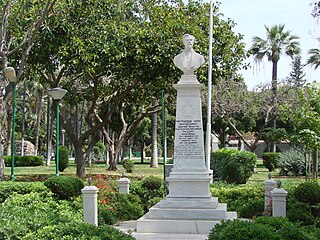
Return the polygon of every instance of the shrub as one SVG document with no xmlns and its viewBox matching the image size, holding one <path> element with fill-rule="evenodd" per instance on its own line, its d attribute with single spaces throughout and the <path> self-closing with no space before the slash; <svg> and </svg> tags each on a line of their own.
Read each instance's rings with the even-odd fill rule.
<svg viewBox="0 0 320 240">
<path fill-rule="evenodd" d="M 256 164 L 257 158 L 255 154 L 247 151 L 241 151 L 230 149 L 220 149 L 212 154 L 212 168 L 214 173 L 214 177 L 220 180 L 224 180 L 231 183 L 245 183 L 254 172 L 254 168 Z"/>
<path fill-rule="evenodd" d="M 103 205 L 99 204 L 98 207 L 98 225 L 105 224 L 110 225 L 114 225 L 112 224 L 116 223 L 116 219 L 113 211 L 106 208 Z"/>
<path fill-rule="evenodd" d="M 262 216 L 264 212 L 264 199 L 262 198 L 253 198 L 255 199 L 251 199 L 248 201 L 243 201 L 242 204 L 243 205 L 239 204 L 239 207 L 237 212 L 240 217 L 245 218 L 252 218 L 250 219 L 260 216 Z"/>
<path fill-rule="evenodd" d="M 57 225 L 44 227 L 36 232 L 31 233 L 27 235 L 24 239 L 28 240 L 39 239 L 46 240 L 77 239 L 90 239 L 119 240 L 117 239 L 126 240 L 134 240 L 135 238 L 109 226 L 103 225 L 97 227 L 93 225 L 84 223 L 73 223 L 70 222 L 66 223 L 62 223 Z"/>
<path fill-rule="evenodd" d="M 15 193 L 20 194 L 28 194 L 33 192 L 34 193 L 39 192 L 37 193 L 49 192 L 47 187 L 41 182 L 13 182 L 9 181 L 11 182 L 0 182 L 0 203 L 4 202 L 10 196 Z"/>
<path fill-rule="evenodd" d="M 63 146 L 59 146 L 59 171 L 62 172 L 69 166 L 69 152 L 67 148 L 68 147 Z"/>
<path fill-rule="evenodd" d="M 84 184 L 82 180 L 78 178 L 74 177 L 66 176 L 53 176 L 46 180 L 44 184 L 54 193 L 57 194 L 60 199 L 69 199 L 73 197 L 79 196 L 81 193 L 81 189 L 85 188 L 84 187 Z"/>
<path fill-rule="evenodd" d="M 304 154 L 300 151 L 293 149 L 288 150 L 288 151 L 281 153 L 279 158 L 278 165 L 280 169 L 280 175 L 281 175 L 288 176 L 286 175 L 300 176 L 305 175 L 306 172 L 305 167 L 305 159 Z"/>
<path fill-rule="evenodd" d="M 14 156 L 14 165 L 18 167 L 21 166 L 42 166 L 44 161 L 44 160 L 43 156 Z M 11 156 L 4 156 L 5 165 L 9 167 L 11 166 Z"/>
<path fill-rule="evenodd" d="M 130 159 L 127 159 L 123 161 L 122 164 L 124 168 L 126 171 L 126 172 L 131 173 L 133 172 L 134 165 L 134 161 Z"/>
<path fill-rule="evenodd" d="M 277 168 L 278 166 L 278 162 L 280 157 L 280 153 L 274 152 L 266 152 L 262 154 L 263 163 L 266 168 L 271 172 Z"/>
<path fill-rule="evenodd" d="M 239 220 L 229 221 L 223 221 L 219 224 L 215 225 L 215 228 L 211 230 L 208 240 L 221 240 L 230 239 L 253 240 L 258 240 L 262 239 L 266 240 L 299 239 L 319 239 L 320 235 L 320 230 L 314 227 L 310 226 L 306 227 L 296 223 L 289 222 L 286 218 L 264 217 L 260 217 L 253 221 L 245 221 Z"/>
<path fill-rule="evenodd" d="M 22 239 L 27 233 L 34 232 L 45 227 L 67 222 L 74 222 L 78 223 L 82 222 L 82 209 L 80 204 L 72 203 L 65 201 L 56 202 L 49 193 L 31 193 L 26 195 L 15 194 L 8 198 L 5 202 L 1 204 L 0 219 L 0 239 Z"/>
<path fill-rule="evenodd" d="M 130 192 L 133 194 L 138 196 L 140 200 L 144 210 L 146 212 L 148 211 L 151 206 L 152 208 L 152 203 L 156 203 L 160 200 L 159 199 L 163 197 L 164 193 L 164 188 L 162 179 L 152 176 L 150 176 L 141 181 L 136 181 L 131 183 L 130 188 Z"/>
<path fill-rule="evenodd" d="M 320 185 L 315 181 L 308 181 L 301 184 L 296 188 L 294 192 L 294 196 L 298 201 L 303 202 L 308 204 L 311 213 L 311 206 L 316 204 L 319 203 L 320 203 Z"/>
</svg>

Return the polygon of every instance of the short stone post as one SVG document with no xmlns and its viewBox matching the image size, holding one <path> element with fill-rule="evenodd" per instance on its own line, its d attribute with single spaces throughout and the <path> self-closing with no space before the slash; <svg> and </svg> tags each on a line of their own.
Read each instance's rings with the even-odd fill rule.
<svg viewBox="0 0 320 240">
<path fill-rule="evenodd" d="M 268 177 L 269 179 L 265 181 L 264 180 L 265 196 L 264 211 L 266 215 L 271 215 L 272 209 L 272 199 L 271 192 L 274 188 L 276 183 L 272 178 L 271 172 L 270 174 L 269 172 Z"/>
<path fill-rule="evenodd" d="M 126 194 L 130 194 L 129 193 L 130 180 L 128 178 L 124 177 L 123 177 L 118 180 L 119 184 L 119 192 Z"/>
<path fill-rule="evenodd" d="M 277 183 L 278 187 L 279 188 L 276 188 L 271 191 L 272 199 L 272 216 L 286 217 L 286 199 L 288 192 L 281 188 L 281 182 L 279 179 Z"/>
<path fill-rule="evenodd" d="M 81 190 L 83 197 L 83 202 L 84 218 L 84 222 L 87 223 L 97 226 L 98 226 L 98 211 L 97 194 L 99 191 L 99 189 L 97 187 L 93 186 L 86 186 Z"/>
</svg>

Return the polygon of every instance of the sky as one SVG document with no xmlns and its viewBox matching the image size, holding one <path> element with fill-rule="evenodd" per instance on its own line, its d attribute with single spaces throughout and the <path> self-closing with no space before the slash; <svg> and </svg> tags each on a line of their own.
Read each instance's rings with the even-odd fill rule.
<svg viewBox="0 0 320 240">
<path fill-rule="evenodd" d="M 266 34 L 265 25 L 270 26 L 277 24 L 285 24 L 285 30 L 290 30 L 292 34 L 296 35 L 300 37 L 300 45 L 302 52 L 302 64 L 306 62 L 309 56 L 307 52 L 312 48 L 320 48 L 320 42 L 316 41 L 316 37 L 320 37 L 320 25 L 311 15 L 311 8 L 310 4 L 313 0 L 220 0 L 221 3 L 219 12 L 224 14 L 225 19 L 229 18 L 235 21 L 237 24 L 233 31 L 243 34 L 247 50 L 252 44 L 252 39 L 254 35 L 266 39 Z M 255 64 L 252 58 L 247 61 L 251 64 L 251 69 L 241 71 L 242 74 L 249 89 L 253 89 L 258 84 L 271 82 L 271 75 L 272 67 L 271 63 L 266 60 L 259 65 Z M 282 55 L 278 64 L 278 80 L 286 78 L 292 69 L 291 65 L 292 61 L 290 57 Z M 315 70 L 307 65 L 304 69 L 307 81 L 311 82 L 315 80 L 320 81 L 320 69 Z"/>
</svg>

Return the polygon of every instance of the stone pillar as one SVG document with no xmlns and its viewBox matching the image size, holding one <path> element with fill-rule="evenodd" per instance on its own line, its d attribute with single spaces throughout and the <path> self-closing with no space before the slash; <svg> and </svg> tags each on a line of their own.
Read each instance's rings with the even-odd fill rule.
<svg viewBox="0 0 320 240">
<path fill-rule="evenodd" d="M 98 226 L 98 209 L 97 198 L 97 194 L 99 191 L 99 189 L 97 187 L 93 186 L 86 186 L 81 190 L 83 197 L 83 202 L 84 218 L 84 222 L 87 223 L 92 224 L 96 226 Z"/>
<path fill-rule="evenodd" d="M 119 192 L 126 194 L 130 194 L 129 193 L 130 180 L 128 178 L 124 177 L 123 177 L 118 180 L 119 184 Z"/>
<path fill-rule="evenodd" d="M 276 183 L 271 177 L 271 173 L 269 176 L 269 179 L 264 182 L 265 194 L 265 199 L 264 210 L 266 214 L 271 215 L 272 207 L 272 199 L 271 192 L 274 188 Z M 268 214 L 269 213 L 271 214 Z"/>
<path fill-rule="evenodd" d="M 286 197 L 288 193 L 282 188 L 276 188 L 271 191 L 272 201 L 272 216 L 275 216 L 286 217 Z"/>
</svg>

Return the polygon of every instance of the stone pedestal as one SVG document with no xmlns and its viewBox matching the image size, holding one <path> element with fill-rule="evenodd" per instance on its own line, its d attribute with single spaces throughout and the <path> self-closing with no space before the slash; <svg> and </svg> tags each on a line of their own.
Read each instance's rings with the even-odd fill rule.
<svg viewBox="0 0 320 240">
<path fill-rule="evenodd" d="M 93 186 L 85 186 L 81 191 L 83 195 L 83 206 L 84 222 L 87 223 L 97 226 L 98 226 L 98 210 L 97 195 L 99 191 L 99 190 L 97 187 Z"/>
<path fill-rule="evenodd" d="M 286 199 L 288 192 L 286 191 L 282 188 L 276 188 L 271 191 L 272 199 L 272 216 L 285 217 L 286 217 Z"/>
<path fill-rule="evenodd" d="M 166 179 L 169 184 L 169 193 L 167 197 L 151 208 L 148 213 L 137 221 L 137 232 L 180 233 L 209 233 L 213 226 L 218 223 L 223 219 L 233 219 L 237 217 L 235 212 L 228 213 L 226 204 L 218 203 L 218 199 L 211 196 L 210 189 L 210 179 L 209 172 L 205 165 L 205 161 L 201 104 L 201 85 L 197 80 L 195 75 L 182 75 L 181 80 L 174 86 L 177 91 L 177 101 L 175 131 L 174 152 L 174 163 L 170 176 Z"/>
<path fill-rule="evenodd" d="M 128 178 L 124 177 L 122 178 L 120 178 L 118 182 L 119 184 L 119 192 L 126 194 L 129 194 L 130 180 Z"/>
<path fill-rule="evenodd" d="M 274 188 L 276 183 L 270 176 L 270 179 L 269 179 L 264 182 L 265 194 L 265 199 L 264 210 L 266 214 L 271 215 L 272 205 L 272 199 L 271 192 Z"/>
</svg>

